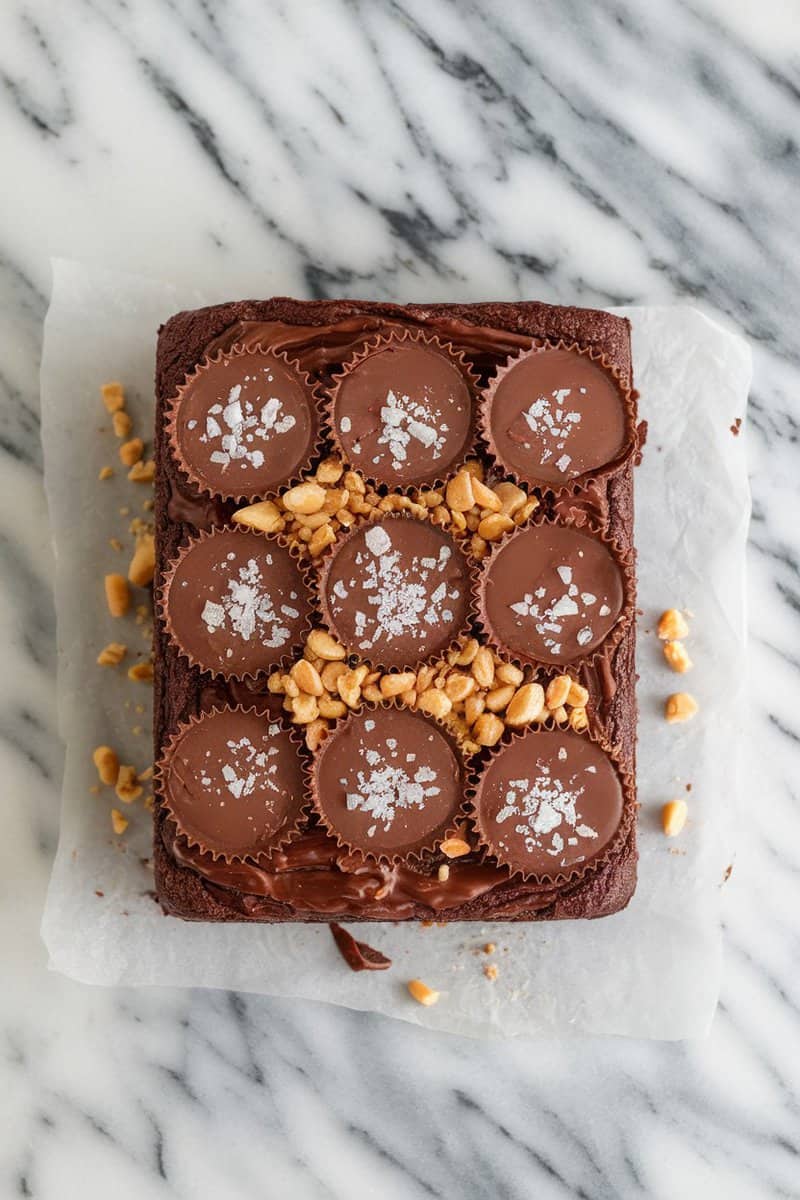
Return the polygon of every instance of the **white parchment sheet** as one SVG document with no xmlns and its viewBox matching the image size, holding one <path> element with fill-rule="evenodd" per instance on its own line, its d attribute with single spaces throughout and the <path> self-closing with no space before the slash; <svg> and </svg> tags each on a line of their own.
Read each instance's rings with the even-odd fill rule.
<svg viewBox="0 0 800 1200">
<path fill-rule="evenodd" d="M 122 760 L 142 768 L 150 762 L 149 687 L 129 682 L 124 671 L 95 667 L 97 651 L 112 639 L 134 643 L 135 635 L 106 613 L 103 574 L 125 568 L 128 558 L 111 549 L 108 538 L 125 535 L 124 505 L 133 516 L 150 490 L 133 487 L 118 468 L 112 481 L 97 482 L 101 466 L 116 463 L 117 446 L 97 390 L 102 382 L 118 378 L 126 384 L 138 431 L 150 434 L 156 329 L 179 308 L 228 299 L 62 260 L 55 262 L 53 293 L 46 321 L 41 384 L 45 475 L 56 555 L 60 729 L 66 752 L 60 841 L 41 927 L 53 969 L 94 984 L 208 986 L 324 1000 L 470 1036 L 612 1034 L 673 1039 L 704 1034 L 717 1001 L 720 960 L 718 905 L 735 819 L 745 657 L 744 552 L 749 506 L 743 439 L 729 431 L 734 419 L 744 417 L 751 367 L 747 344 L 689 307 L 621 309 L 633 322 L 634 370 L 650 435 L 636 481 L 636 540 L 639 556 L 639 738 L 640 858 L 638 891 L 626 912 L 599 921 L 521 925 L 362 925 L 362 935 L 394 960 L 389 972 L 353 974 L 339 956 L 326 926 L 203 925 L 164 917 L 151 897 L 150 816 L 138 805 L 125 810 L 132 824 L 120 840 L 110 830 L 111 790 L 93 796 L 92 749 L 100 742 L 119 747 Z M 678 677 L 666 669 L 653 628 L 659 612 L 670 605 L 691 610 L 691 675 Z M 690 821 L 680 838 L 668 842 L 659 829 L 660 804 L 684 792 L 690 782 Z M 661 715 L 665 696 L 686 687 L 697 696 L 701 714 L 686 725 L 668 726 Z M 437 1007 L 421 1008 L 407 996 L 405 981 L 418 976 L 443 993 Z M 474 950 L 488 940 L 496 941 L 499 978 L 492 984 L 481 973 L 486 959 Z M 266 277 L 261 294 L 281 294 L 283 281 Z M 140 701 L 149 707 L 145 716 L 132 711 Z"/>
</svg>

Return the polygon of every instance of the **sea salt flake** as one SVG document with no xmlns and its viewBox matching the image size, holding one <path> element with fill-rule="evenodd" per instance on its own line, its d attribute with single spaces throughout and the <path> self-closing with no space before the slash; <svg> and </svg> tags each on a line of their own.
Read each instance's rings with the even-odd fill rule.
<svg viewBox="0 0 800 1200">
<path fill-rule="evenodd" d="M 593 637 L 593 630 L 589 627 L 583 627 L 578 633 L 576 639 L 579 645 L 583 646 L 589 643 Z"/>
</svg>

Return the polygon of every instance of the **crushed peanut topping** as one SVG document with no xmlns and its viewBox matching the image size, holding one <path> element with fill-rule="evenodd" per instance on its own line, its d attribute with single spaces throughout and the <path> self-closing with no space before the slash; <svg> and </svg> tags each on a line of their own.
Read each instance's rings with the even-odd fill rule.
<svg viewBox="0 0 800 1200">
<path fill-rule="evenodd" d="M 665 709 L 665 718 L 668 723 L 681 723 L 693 718 L 699 710 L 699 705 L 692 695 L 685 692 L 671 694 L 666 700 Z"/>
<path fill-rule="evenodd" d="M 112 642 L 102 649 L 97 658 L 97 663 L 102 666 L 116 666 L 122 661 L 127 652 L 127 648 L 124 644 Z"/>
<path fill-rule="evenodd" d="M 685 825 L 688 814 L 688 806 L 685 800 L 679 799 L 665 803 L 661 812 L 662 827 L 666 837 L 674 837 L 681 833 Z"/>
<path fill-rule="evenodd" d="M 432 989 L 419 979 L 413 979 L 407 983 L 408 990 L 413 999 L 423 1006 L 431 1006 L 437 1003 L 440 997 L 440 993 L 436 990 Z"/>
</svg>

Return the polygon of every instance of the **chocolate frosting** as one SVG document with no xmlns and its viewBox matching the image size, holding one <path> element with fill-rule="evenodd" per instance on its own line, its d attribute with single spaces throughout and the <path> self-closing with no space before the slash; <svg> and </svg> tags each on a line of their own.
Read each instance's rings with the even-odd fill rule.
<svg viewBox="0 0 800 1200">
<path fill-rule="evenodd" d="M 301 645 L 309 624 L 312 597 L 297 563 L 283 543 L 254 531 L 226 527 L 192 540 L 183 550 L 164 582 L 161 600 L 162 612 L 168 633 L 186 656 L 203 669 L 233 677 L 253 676 L 274 667 Z"/>
<path fill-rule="evenodd" d="M 441 480 L 469 446 L 472 428 L 472 389 L 463 367 L 437 343 L 429 343 L 403 336 L 394 336 L 371 346 L 345 368 L 335 390 L 332 403 L 332 429 L 346 459 L 370 479 L 390 487 L 407 487 Z"/>
<path fill-rule="evenodd" d="M 205 713 L 180 730 L 168 748 L 160 766 L 164 803 L 175 822 L 178 833 L 211 857 L 256 856 L 275 845 L 276 836 L 290 832 L 301 810 L 303 798 L 303 772 L 297 746 L 282 726 L 255 712 L 228 708 Z"/>
<path fill-rule="evenodd" d="M 546 522 L 522 528 L 511 535 L 487 561 L 481 585 L 482 620 L 491 636 L 521 661 L 563 666 L 589 655 L 603 642 L 622 614 L 625 601 L 624 574 L 607 544 L 591 534 L 560 524 Z"/>
<path fill-rule="evenodd" d="M 170 425 L 172 445 L 179 465 L 204 490 L 219 496 L 254 499 L 276 489 L 307 462 L 316 439 L 318 425 L 316 408 L 305 378 L 287 361 L 259 348 L 233 347 L 203 362 L 179 390 Z"/>
<path fill-rule="evenodd" d="M 376 859 L 397 858 L 427 849 L 450 828 L 463 801 L 464 778 L 460 758 L 449 735 L 423 715 L 397 707 L 366 708 L 352 715 L 323 742 L 312 767 L 314 803 L 325 823 L 341 844 Z"/>
<path fill-rule="evenodd" d="M 401 516 L 390 516 L 349 533 L 334 550 L 321 572 L 320 589 L 323 616 L 334 634 L 348 650 L 373 663 L 388 667 L 410 666 L 447 648 L 464 625 L 471 602 L 471 583 L 468 563 L 452 537 L 430 523 Z"/>
<path fill-rule="evenodd" d="M 577 867 L 588 864 L 604 852 L 619 827 L 623 809 L 623 788 L 617 771 L 607 754 L 595 742 L 570 731 L 533 730 L 514 738 L 491 759 L 481 779 L 475 798 L 476 822 L 483 841 L 500 863 L 527 876 L 552 879 L 568 876 Z"/>
<path fill-rule="evenodd" d="M 531 485 L 561 485 L 616 461 L 633 435 L 630 402 L 612 373 L 577 349 L 537 348 L 514 359 L 487 389 L 488 429 L 491 449 L 502 467 L 515 477 Z"/>
</svg>

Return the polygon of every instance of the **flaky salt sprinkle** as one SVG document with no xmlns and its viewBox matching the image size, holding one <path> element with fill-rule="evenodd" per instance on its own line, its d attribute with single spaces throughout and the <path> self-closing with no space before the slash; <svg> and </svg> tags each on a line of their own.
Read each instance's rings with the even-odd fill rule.
<svg viewBox="0 0 800 1200">
<path fill-rule="evenodd" d="M 278 764 L 274 760 L 278 755 L 278 750 L 274 745 L 258 750 L 249 737 L 244 736 L 238 740 L 231 739 L 226 742 L 226 747 L 230 754 L 228 760 L 220 763 L 220 771 L 227 791 L 236 799 L 250 795 L 257 789 L 265 788 L 276 793 L 280 790 L 275 780 Z M 265 736 L 274 736 L 279 729 L 278 725 L 269 725 Z M 209 786 L 211 779 L 206 775 L 201 780 L 205 786 Z M 216 792 L 220 796 L 223 790 L 217 787 Z"/>
<path fill-rule="evenodd" d="M 416 755 L 399 750 L 396 739 L 387 739 L 383 749 L 359 746 L 359 756 L 369 769 L 356 771 L 356 790 L 347 790 L 351 784 L 345 779 L 340 781 L 346 792 L 346 804 L 348 811 L 358 810 L 374 818 L 374 823 L 367 830 L 367 837 L 373 837 L 379 824 L 386 833 L 391 830 L 397 811 L 415 808 L 424 810 L 426 800 L 440 794 L 440 788 L 436 786 L 437 772 L 427 765 L 418 766 L 412 776 L 405 767 L 415 762 Z"/>
<path fill-rule="evenodd" d="M 270 594 L 263 584 L 262 572 L 256 560 L 250 557 L 246 565 L 240 567 L 236 577 L 227 579 L 227 592 L 217 601 L 207 600 L 201 614 L 201 619 L 210 635 L 221 628 L 247 641 L 257 635 L 269 648 L 282 648 L 289 640 L 291 633 L 283 618 L 298 619 L 300 610 L 289 604 L 281 604 L 279 613 Z M 289 600 L 297 600 L 297 594 L 291 591 Z M 221 563 L 217 570 L 224 569 Z"/>
<path fill-rule="evenodd" d="M 390 389 L 380 410 L 381 430 L 377 443 L 388 447 L 393 469 L 399 472 L 406 462 L 409 443 L 414 440 L 431 453 L 433 460 L 440 458 L 445 442 L 446 425 L 442 424 L 442 411 L 424 400 L 413 399 L 405 392 L 399 395 Z M 373 460 L 376 465 L 381 461 L 379 457 Z"/>
<path fill-rule="evenodd" d="M 257 437 L 263 443 L 268 443 L 273 436 L 287 433 L 296 426 L 296 418 L 290 414 L 280 415 L 283 405 L 279 397 L 270 397 L 258 412 L 255 404 L 246 398 L 242 399 L 242 384 L 236 384 L 231 388 L 225 405 L 217 403 L 209 408 L 206 418 L 205 432 L 199 439 L 203 445 L 219 442 L 220 448 L 212 451 L 209 461 L 227 467 L 237 460 L 243 469 L 248 464 L 257 469 L 263 465 L 265 458 L 263 450 L 254 444 Z"/>
<path fill-rule="evenodd" d="M 518 616 L 533 619 L 536 631 L 542 637 L 544 646 L 553 654 L 561 653 L 562 643 L 554 635 L 561 635 L 563 631 L 563 619 L 580 615 L 586 617 L 585 609 L 592 607 L 598 600 L 593 593 L 581 591 L 573 579 L 573 568 L 566 564 L 556 566 L 556 573 L 566 590 L 560 595 L 554 596 L 549 603 L 538 603 L 545 600 L 547 593 L 545 586 L 537 588 L 534 593 L 525 593 L 522 598 L 508 606 Z M 580 647 L 587 644 L 593 639 L 593 629 L 585 625 L 575 636 Z M 610 609 L 604 604 L 599 611 L 601 616 L 610 614 Z M 578 596 L 584 606 L 583 613 L 577 602 Z"/>
<path fill-rule="evenodd" d="M 513 829 L 523 837 L 526 849 L 530 854 L 542 849 L 552 857 L 560 857 L 566 844 L 574 847 L 580 839 L 593 840 L 598 837 L 597 831 L 582 821 L 577 805 L 586 788 L 576 785 L 574 775 L 566 781 L 552 775 L 551 768 L 540 760 L 537 764 L 538 774 L 533 780 L 526 778 L 509 781 L 503 805 L 494 820 L 500 825 L 513 818 L 523 818 Z M 567 755 L 562 746 L 558 756 L 560 761 L 566 761 Z M 560 865 L 564 865 L 563 856 Z"/>
<path fill-rule="evenodd" d="M 581 422 L 581 412 L 565 408 L 572 393 L 572 388 L 555 389 L 549 396 L 541 395 L 521 414 L 530 431 L 541 438 L 543 447 L 540 459 L 540 465 L 544 466 L 557 451 L 564 451 L 570 435 Z M 566 474 L 572 462 L 570 454 L 562 453 L 556 461 L 556 466 L 562 474 Z M 530 448 L 530 443 L 526 442 L 526 448 Z M 586 391 L 581 387 L 581 394 Z"/>
</svg>

